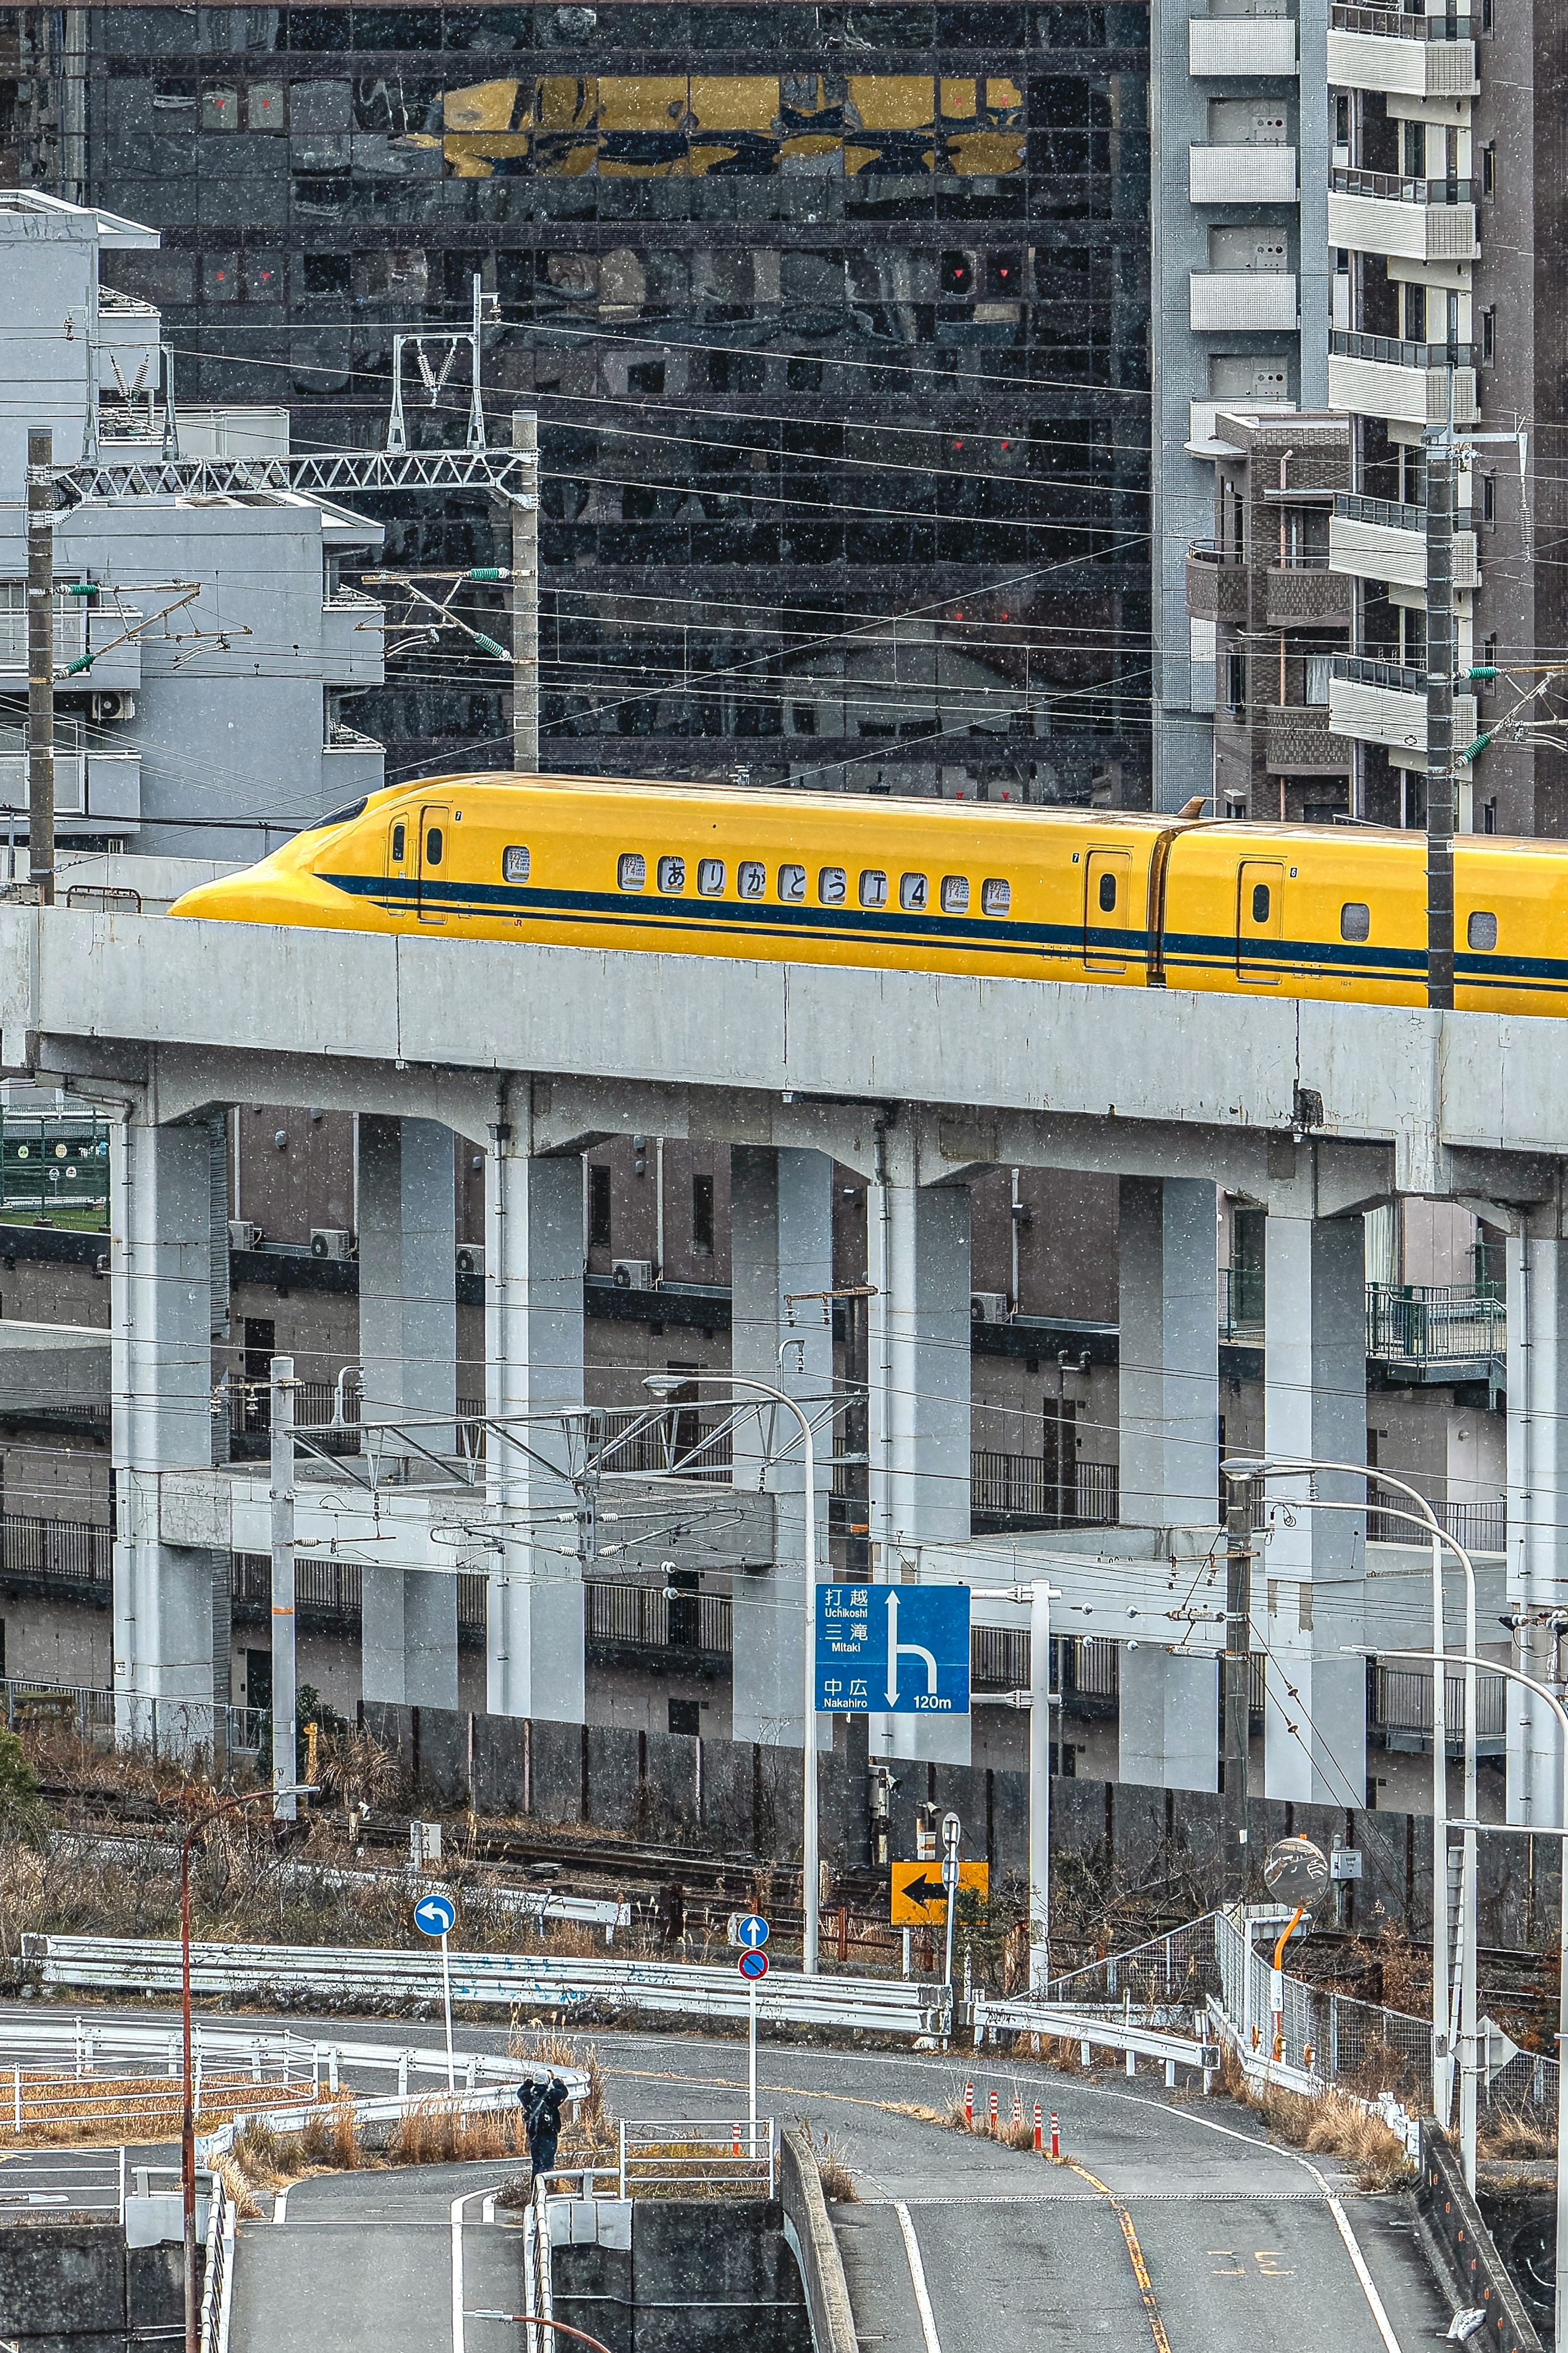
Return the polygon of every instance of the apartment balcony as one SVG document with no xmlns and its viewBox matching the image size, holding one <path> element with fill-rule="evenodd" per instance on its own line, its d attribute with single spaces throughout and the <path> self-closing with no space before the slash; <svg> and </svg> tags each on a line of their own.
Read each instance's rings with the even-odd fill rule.
<svg viewBox="0 0 1568 2353">
<path fill-rule="evenodd" d="M 323 789 L 330 795 L 329 807 L 355 795 L 381 789 L 384 782 L 384 747 L 377 741 L 342 723 L 332 723 L 328 729 L 322 753 Z"/>
<path fill-rule="evenodd" d="M 1275 270 L 1217 270 L 1189 273 L 1189 324 L 1194 332 L 1276 332 L 1295 333 L 1299 322 L 1296 273 Z"/>
<path fill-rule="evenodd" d="M 1352 754 L 1347 744 L 1331 731 L 1329 707 L 1314 705 L 1287 705 L 1268 708 L 1264 713 L 1264 766 L 1270 775 L 1345 776 L 1351 772 Z"/>
<path fill-rule="evenodd" d="M 99 828 L 108 831 L 134 830 L 140 826 L 141 753 L 88 750 L 79 723 L 60 721 L 55 729 L 55 797 L 57 817 L 61 825 L 74 831 Z M 0 726 L 0 807 L 25 809 L 27 804 L 27 732 L 25 724 Z"/>
<path fill-rule="evenodd" d="M 1331 172 L 1328 210 L 1329 245 L 1425 262 L 1473 259 L 1479 254 L 1472 182 L 1459 178 L 1433 179 L 1337 166 Z"/>
<path fill-rule="evenodd" d="M 1328 82 L 1336 87 L 1426 99 L 1468 97 L 1477 94 L 1476 51 L 1468 16 L 1410 15 L 1396 9 L 1345 4 L 1347 0 L 1332 0 L 1327 44 Z"/>
<path fill-rule="evenodd" d="M 338 591 L 322 604 L 322 671 L 324 682 L 337 686 L 360 686 L 384 683 L 384 608 L 378 599 L 353 591 Z"/>
<path fill-rule="evenodd" d="M 1297 26 L 1293 19 L 1283 15 L 1269 16 L 1195 16 L 1189 18 L 1189 72 L 1194 78 L 1215 79 L 1235 76 L 1251 79 L 1294 77 L 1298 71 Z"/>
<path fill-rule="evenodd" d="M 1427 573 L 1426 515 L 1423 508 L 1410 504 L 1341 493 L 1330 521 L 1330 565 L 1334 573 L 1424 590 Z M 1456 531 L 1453 537 L 1454 586 L 1468 591 L 1479 586 L 1477 535 L 1471 530 Z"/>
<path fill-rule="evenodd" d="M 1348 583 L 1335 575 L 1323 556 L 1306 556 L 1270 565 L 1267 571 L 1266 625 L 1271 628 L 1299 627 L 1349 629 L 1351 617 L 1352 596 Z"/>
<path fill-rule="evenodd" d="M 1293 203 L 1298 199 L 1298 153 L 1293 145 L 1234 143 L 1189 147 L 1189 198 L 1194 205 Z"/>
<path fill-rule="evenodd" d="M 1452 376 L 1454 422 L 1471 424 L 1478 415 L 1478 391 L 1473 346 L 1465 343 L 1428 344 L 1335 330 L 1330 335 L 1328 400 L 1330 407 L 1423 427 L 1445 421 L 1448 414 L 1449 380 Z"/>
<path fill-rule="evenodd" d="M 1185 568 L 1187 609 L 1190 618 L 1245 626 L 1247 605 L 1247 572 L 1245 565 L 1226 556 L 1210 543 L 1197 543 L 1189 547 Z"/>
<path fill-rule="evenodd" d="M 1330 726 L 1333 734 L 1384 746 L 1396 766 L 1422 765 L 1426 754 L 1426 676 L 1424 670 L 1353 656 L 1335 657 L 1330 691 Z M 1453 697 L 1455 744 L 1468 743 L 1477 733 L 1476 697 L 1458 693 Z"/>
</svg>

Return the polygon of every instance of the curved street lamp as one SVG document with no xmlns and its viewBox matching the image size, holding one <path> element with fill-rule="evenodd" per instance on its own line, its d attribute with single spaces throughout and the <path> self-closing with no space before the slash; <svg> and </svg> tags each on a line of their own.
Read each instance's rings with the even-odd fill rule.
<svg viewBox="0 0 1568 2353">
<path fill-rule="evenodd" d="M 1447 1723 L 1446 1669 L 1440 1662 L 1447 1653 L 1440 1546 L 1454 1554 L 1466 1579 L 1465 1650 L 1464 1818 L 1458 1928 L 1459 2038 L 1466 2057 L 1459 2072 L 1460 2139 L 1468 2182 L 1473 2191 L 1476 2162 L 1477 2034 L 1477 1852 L 1474 1823 L 1477 1819 L 1477 1592 L 1474 1565 L 1468 1551 L 1438 1520 L 1429 1500 L 1411 1482 L 1377 1468 L 1323 1459 L 1266 1456 L 1228 1459 L 1221 1467 L 1226 1478 L 1288 1476 L 1322 1472 L 1369 1479 L 1406 1497 L 1415 1510 L 1384 1509 L 1385 1517 L 1399 1518 L 1424 1531 L 1431 1540 L 1435 1659 L 1433 1677 L 1434 1837 L 1433 2096 L 1435 2111 L 1446 2125 L 1451 2102 L 1452 2058 L 1438 2055 L 1452 2049 L 1448 1984 Z M 1362 1512 L 1366 1506 L 1332 1498 L 1292 1497 L 1280 1500 L 1305 1509 Z"/>
</svg>

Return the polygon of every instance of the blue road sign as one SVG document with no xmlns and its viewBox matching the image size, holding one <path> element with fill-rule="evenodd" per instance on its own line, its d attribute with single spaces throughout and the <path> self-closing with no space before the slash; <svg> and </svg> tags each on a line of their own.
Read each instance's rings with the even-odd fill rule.
<svg viewBox="0 0 1568 2353">
<path fill-rule="evenodd" d="M 742 1978 L 748 1980 L 759 1980 L 766 1975 L 769 1966 L 768 1958 L 765 1953 L 760 1950 L 749 1950 L 742 1953 L 738 1963 L 739 1971 Z"/>
<path fill-rule="evenodd" d="M 414 1914 L 415 1924 L 426 1936 L 438 1937 L 448 1934 L 455 1925 L 456 1915 L 455 1906 L 449 1898 L 438 1894 L 429 1894 L 421 1898 L 415 1907 Z"/>
<path fill-rule="evenodd" d="M 736 1941 L 743 1947 L 750 1949 L 759 1948 L 767 1943 L 770 1932 L 769 1923 L 759 1915 L 745 1915 L 737 1922 L 735 1934 Z"/>
<path fill-rule="evenodd" d="M 817 1588 L 816 1664 L 817 1710 L 826 1713 L 968 1714 L 970 1709 L 970 1588 L 891 1585 L 824 1585 Z"/>
</svg>

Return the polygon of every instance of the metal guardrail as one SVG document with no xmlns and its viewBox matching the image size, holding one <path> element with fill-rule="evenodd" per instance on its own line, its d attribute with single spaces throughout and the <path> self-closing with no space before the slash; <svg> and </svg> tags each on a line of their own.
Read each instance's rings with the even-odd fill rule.
<svg viewBox="0 0 1568 2353">
<path fill-rule="evenodd" d="M 1472 1285 L 1431 1285 L 1372 1283 L 1367 1288 L 1367 1356 L 1407 1363 L 1471 1363 L 1507 1356 L 1507 1313 L 1505 1298 L 1489 1287 Z"/>
<path fill-rule="evenodd" d="M 975 2040 L 1000 2030 L 1078 2043 L 1086 2066 L 1094 2048 L 1123 2052 L 1131 2073 L 1140 2056 L 1163 2063 L 1173 2084 L 1178 2068 L 1202 2073 L 1206 2092 L 1220 2063 L 1220 2051 L 1203 2014 L 1189 2012 L 1190 2031 L 1181 2031 L 1167 2019 L 1134 2019 L 1129 2007 L 1120 2014 L 1095 2007 L 1027 2000 L 992 2000 L 981 1996 L 973 2004 Z"/>
<path fill-rule="evenodd" d="M 774 2195 L 777 2163 L 777 2136 L 772 2116 L 754 2119 L 671 2119 L 647 2123 L 621 2120 L 618 2126 L 618 2195 L 622 2200 L 639 2194 L 679 2195 L 683 2192 Z"/>
<path fill-rule="evenodd" d="M 228 2353 L 233 2300 L 236 2208 L 220 2176 L 215 2175 L 209 2204 L 206 2255 L 200 2320 L 200 2353 Z"/>
<path fill-rule="evenodd" d="M 491 2006 L 658 2011 L 696 2018 L 743 2020 L 749 2013 L 749 1988 L 729 1966 L 462 1952 L 450 1954 L 453 2003 Z M 439 1958 L 413 1951 L 203 1943 L 192 1947 L 192 1986 L 201 1994 L 304 1994 L 323 1999 L 396 1998 L 439 2000 L 442 1989 Z M 839 2026 L 889 2033 L 940 2032 L 944 2023 L 943 1990 L 899 1980 L 803 1975 L 773 1969 L 760 1998 L 763 2015 L 773 2023 Z M 181 1951 L 174 1941 L 28 1936 L 23 1939 L 23 1962 L 44 1986 L 160 1992 L 178 1989 Z"/>
</svg>

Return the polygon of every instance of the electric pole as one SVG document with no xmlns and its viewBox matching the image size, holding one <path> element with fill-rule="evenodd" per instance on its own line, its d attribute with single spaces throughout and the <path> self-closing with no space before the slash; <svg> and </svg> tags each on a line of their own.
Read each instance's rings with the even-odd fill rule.
<svg viewBox="0 0 1568 2353">
<path fill-rule="evenodd" d="M 1250 1474 L 1226 1475 L 1226 1641 L 1222 1664 L 1223 1778 L 1222 1814 L 1225 1873 L 1238 1902 L 1247 1894 L 1248 1762 L 1250 1723 L 1251 1507 Z"/>
<path fill-rule="evenodd" d="M 534 775 L 539 771 L 539 617 L 537 414 L 531 410 L 517 410 L 511 415 L 512 448 L 535 453 L 525 488 L 511 497 L 512 725 L 513 770 Z"/>
<path fill-rule="evenodd" d="M 1454 1003 L 1454 838 L 1456 786 L 1453 732 L 1453 702 L 1456 636 L 1453 605 L 1454 459 L 1453 404 L 1454 370 L 1449 364 L 1447 420 L 1426 434 L 1426 579 L 1427 1003 L 1433 1008 L 1452 1009 Z"/>
<path fill-rule="evenodd" d="M 52 905 L 55 898 L 54 619 L 52 432 L 29 431 L 26 485 L 27 577 L 28 756 L 27 760 L 29 871 L 40 904 Z"/>
</svg>

